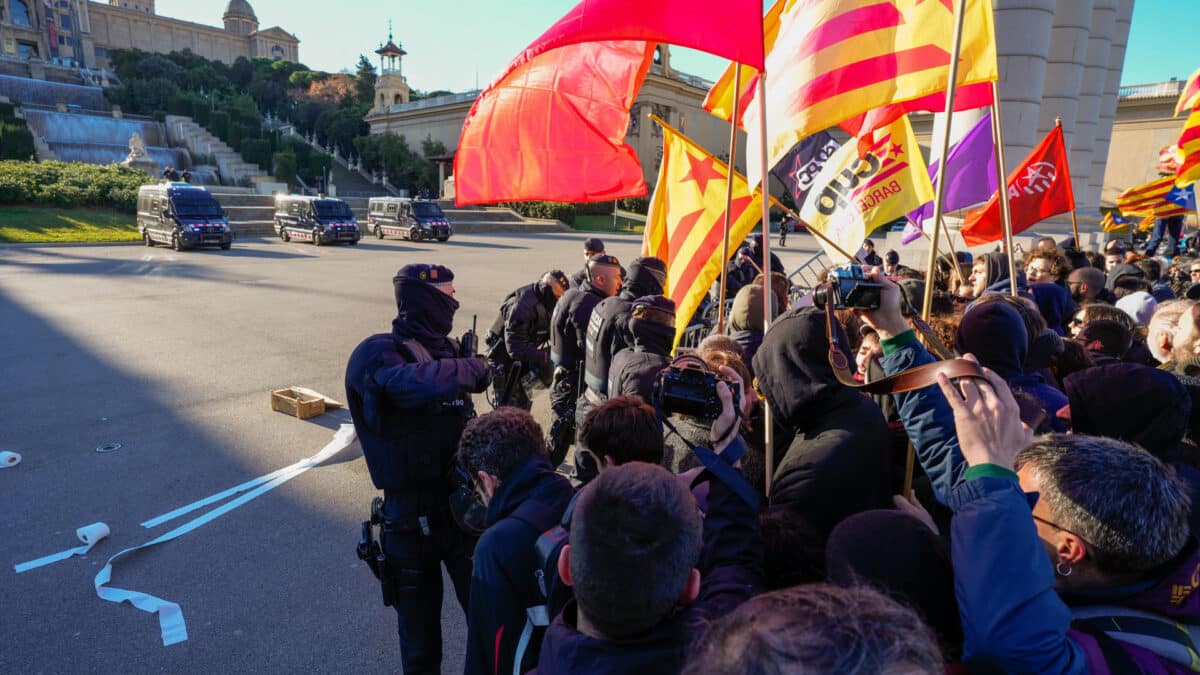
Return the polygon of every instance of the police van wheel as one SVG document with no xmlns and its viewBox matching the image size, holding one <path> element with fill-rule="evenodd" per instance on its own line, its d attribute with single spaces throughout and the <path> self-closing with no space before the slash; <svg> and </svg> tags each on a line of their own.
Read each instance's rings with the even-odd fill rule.
<svg viewBox="0 0 1200 675">
<path fill-rule="evenodd" d="M 422 239 L 422 233 L 416 229 L 411 229 L 409 236 L 410 240 L 417 242 L 420 242 Z"/>
<path fill-rule="evenodd" d="M 448 241 L 449 237 L 450 236 L 441 236 L 443 237 L 438 237 L 438 241 L 440 242 L 444 242 Z"/>
<path fill-rule="evenodd" d="M 172 235 L 172 240 L 171 245 L 174 251 L 180 252 L 184 250 L 183 244 L 177 232 Z"/>
<path fill-rule="evenodd" d="M 155 242 L 151 239 L 147 230 L 142 230 L 142 236 L 144 245 L 148 247 L 153 247 Z"/>
<path fill-rule="evenodd" d="M 224 243 L 219 246 L 223 250 L 230 250 L 231 248 L 231 243 Z"/>
<path fill-rule="evenodd" d="M 384 239 L 384 234 L 381 229 L 377 224 L 373 229 L 373 234 L 379 239 Z"/>
<path fill-rule="evenodd" d="M 356 245 L 358 244 L 358 240 L 351 240 L 347 242 L 350 245 Z"/>
<path fill-rule="evenodd" d="M 282 241 L 286 242 L 290 242 L 290 236 L 286 228 L 287 227 L 280 227 L 280 237 Z"/>
<path fill-rule="evenodd" d="M 314 246 L 321 246 L 322 244 L 319 230 L 314 230 L 312 234 L 313 238 L 313 242 Z"/>
</svg>

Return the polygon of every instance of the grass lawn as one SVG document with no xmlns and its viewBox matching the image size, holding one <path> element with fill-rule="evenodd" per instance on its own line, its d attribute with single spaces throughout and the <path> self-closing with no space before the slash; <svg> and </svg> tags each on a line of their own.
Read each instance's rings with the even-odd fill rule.
<svg viewBox="0 0 1200 675">
<path fill-rule="evenodd" d="M 582 215 L 576 217 L 573 228 L 580 231 L 613 232 L 613 215 Z M 644 223 L 627 220 L 623 218 L 617 218 L 618 232 L 642 232 Z"/>
<path fill-rule="evenodd" d="M 6 206 L 0 209 L 0 243 L 96 242 L 136 241 L 140 239 L 134 215 L 107 209 L 69 209 L 17 206 Z"/>
</svg>

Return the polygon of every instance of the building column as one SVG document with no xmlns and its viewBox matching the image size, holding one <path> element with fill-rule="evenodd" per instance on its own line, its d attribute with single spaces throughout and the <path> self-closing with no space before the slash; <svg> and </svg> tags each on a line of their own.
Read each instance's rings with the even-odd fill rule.
<svg viewBox="0 0 1200 675">
<path fill-rule="evenodd" d="M 1065 146 L 1069 149 L 1074 148 L 1078 102 L 1084 73 L 1092 19 L 1093 0 L 1058 0 L 1051 34 L 1042 103 L 1038 124 L 1037 137 L 1042 138 L 1052 130 L 1058 117 L 1062 119 Z M 1087 178 L 1072 175 L 1074 192 L 1078 194 L 1087 189 Z"/>
<path fill-rule="evenodd" d="M 1090 210 L 1098 206 L 1101 201 L 1108 155 L 1118 98 L 1120 84 L 1134 5 L 1134 0 L 1119 0 L 1109 53 L 1105 84 L 1094 146 L 1092 170 L 1089 179 L 1089 194 L 1091 201 L 1081 205 Z"/>
<path fill-rule="evenodd" d="M 995 0 L 994 10 L 999 76 L 1000 108 L 1004 134 L 1006 158 L 1005 173 L 1023 160 L 1038 141 L 1036 135 L 1045 80 L 1051 30 L 1057 0 Z"/>
<path fill-rule="evenodd" d="M 1094 200 L 1089 189 L 1093 158 L 1093 151 L 1097 137 L 1101 101 L 1106 83 L 1111 39 L 1115 25 L 1118 0 L 1095 0 L 1093 10 L 1085 67 L 1076 118 L 1074 142 L 1069 152 L 1069 161 L 1076 204 L 1091 205 Z"/>
</svg>

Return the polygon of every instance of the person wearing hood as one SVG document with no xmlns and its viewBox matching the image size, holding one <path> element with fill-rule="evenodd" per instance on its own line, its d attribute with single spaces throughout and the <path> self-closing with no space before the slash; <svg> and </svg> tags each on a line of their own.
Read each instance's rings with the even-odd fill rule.
<svg viewBox="0 0 1200 675">
<path fill-rule="evenodd" d="M 608 397 L 637 395 L 649 403 L 652 399 L 654 384 L 660 371 L 669 365 L 675 334 L 675 306 L 673 301 L 661 295 L 639 297 L 632 305 L 628 328 L 633 336 L 633 346 L 621 349 L 614 357 L 609 370 Z"/>
<path fill-rule="evenodd" d="M 778 456 L 770 492 L 770 509 L 797 513 L 809 520 L 824 539 L 842 519 L 859 512 L 890 505 L 889 428 L 879 408 L 871 400 L 840 382 L 828 360 L 829 345 L 825 313 L 812 306 L 786 311 L 772 324 L 752 362 L 759 388 L 774 415 Z M 840 325 L 832 326 L 847 363 L 855 363 Z"/>
<path fill-rule="evenodd" d="M 1000 251 L 981 255 L 975 259 L 968 281 L 973 298 L 977 299 L 988 293 L 1010 294 L 1011 290 L 1008 256 Z M 1018 271 L 1017 284 L 1018 292 L 1023 294 L 1026 290 L 1026 280 L 1023 272 Z"/>
<path fill-rule="evenodd" d="M 523 376 L 527 373 L 544 386 L 549 386 L 553 372 L 549 356 L 549 337 L 550 319 L 557 301 L 569 287 L 569 281 L 561 270 L 550 270 L 537 282 L 520 287 L 508 295 L 500 307 L 499 314 L 484 341 L 489 350 L 487 358 L 495 374 L 493 385 L 495 407 L 513 406 L 528 410 L 532 407 L 530 385 Z"/>
<path fill-rule="evenodd" d="M 472 571 L 465 674 L 524 673 L 536 666 L 541 640 L 534 630 L 527 638 L 524 631 L 533 626 L 527 617 L 527 608 L 544 606 L 547 600 L 534 572 L 543 568 L 535 545 L 542 534 L 559 523 L 574 492 L 568 480 L 555 472 L 547 454 L 541 428 L 527 411 L 502 407 L 471 421 L 463 432 L 458 451 L 459 464 L 472 476 L 476 491 L 487 509 L 485 530 L 476 546 Z"/>
<path fill-rule="evenodd" d="M 733 297 L 743 286 L 750 285 L 758 274 L 762 273 L 763 252 L 763 241 L 762 234 L 753 234 L 747 238 L 745 244 L 735 253 L 734 258 L 730 263 L 731 267 L 726 279 L 726 297 Z M 770 253 L 770 272 L 787 273 L 782 262 L 776 254 Z"/>
<path fill-rule="evenodd" d="M 587 263 L 588 282 L 586 287 L 569 289 L 558 301 L 551 319 L 550 354 L 555 370 L 550 394 L 552 421 L 548 436 L 551 458 L 557 467 L 564 459 L 575 439 L 575 413 L 577 401 L 581 394 L 578 382 L 584 366 L 586 339 L 593 311 L 603 299 L 616 295 L 622 284 L 622 269 L 617 258 L 606 255 L 595 255 Z"/>
<path fill-rule="evenodd" d="M 1065 431 L 1065 425 L 1053 417 L 1068 401 L 1063 393 L 1045 382 L 1041 375 L 1024 373 L 1030 346 L 1028 329 L 1019 311 L 1004 302 L 990 302 L 971 306 L 964 315 L 955 338 L 955 350 L 961 354 L 973 354 L 982 365 L 991 369 L 1004 379 L 1014 391 L 1027 393 L 1039 401 L 1055 431 Z"/>
<path fill-rule="evenodd" d="M 584 378 L 585 388 L 577 400 L 575 419 L 582 420 L 590 410 L 607 400 L 610 365 L 616 352 L 633 344 L 629 323 L 632 305 L 637 298 L 662 294 L 666 280 L 666 264 L 656 257 L 638 257 L 630 264 L 628 276 L 617 294 L 603 299 L 591 313 L 586 328 L 584 366 Z M 577 452 L 576 465 L 578 470 L 580 457 Z M 577 447 L 582 447 L 576 438 Z"/>
<path fill-rule="evenodd" d="M 1067 336 L 1067 327 L 1069 322 L 1078 310 L 1078 306 L 1065 288 L 1055 283 L 1034 283 L 1029 286 L 1029 290 L 1048 328 L 1060 336 Z"/>
<path fill-rule="evenodd" d="M 735 297 L 729 316 L 729 325 L 730 335 L 742 348 L 745 364 L 750 365 L 763 340 L 763 287 L 759 284 L 741 287 Z M 777 315 L 779 310 L 778 304 L 773 300 L 772 313 Z"/>
<path fill-rule="evenodd" d="M 491 369 L 482 357 L 463 353 L 459 341 L 448 338 L 459 303 L 454 299 L 453 272 L 441 265 L 413 264 L 402 267 L 392 280 L 398 311 L 390 333 L 372 335 L 357 346 L 350 357 L 344 378 L 348 405 L 374 487 L 384 492 L 382 546 L 386 561 L 378 571 L 397 615 L 402 664 L 406 673 L 439 673 L 442 659 L 441 609 L 443 594 L 441 565 L 445 566 L 463 610 L 467 610 L 473 539 L 456 525 L 449 506 L 453 462 L 460 435 L 474 411 L 470 394 L 484 392 L 491 380 Z"/>
<path fill-rule="evenodd" d="M 1116 265 L 1106 274 L 1105 288 L 1110 292 L 1114 292 L 1118 281 L 1125 277 L 1130 277 L 1138 279 L 1145 279 L 1145 272 L 1136 265 L 1121 263 Z"/>
</svg>

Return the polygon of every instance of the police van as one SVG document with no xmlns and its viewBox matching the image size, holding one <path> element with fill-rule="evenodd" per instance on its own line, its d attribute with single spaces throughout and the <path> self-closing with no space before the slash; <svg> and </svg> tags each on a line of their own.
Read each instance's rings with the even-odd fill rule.
<svg viewBox="0 0 1200 675">
<path fill-rule="evenodd" d="M 452 233 L 452 227 L 436 201 L 394 197 L 376 197 L 369 199 L 368 212 L 368 230 L 381 239 L 388 235 L 419 241 L 426 239 L 436 239 L 442 242 L 448 241 Z"/>
<path fill-rule="evenodd" d="M 275 199 L 274 229 L 277 235 L 285 242 L 293 240 L 310 241 L 316 246 L 338 243 L 357 244 L 362 237 L 357 221 L 348 205 L 340 199 L 319 196 L 281 195 Z"/>
<path fill-rule="evenodd" d="M 169 245 L 177 251 L 203 246 L 218 246 L 225 250 L 230 249 L 234 236 L 223 209 L 212 194 L 204 187 L 178 182 L 158 183 L 139 187 L 137 206 L 137 224 L 145 246 L 152 246 L 158 243 Z"/>
</svg>

